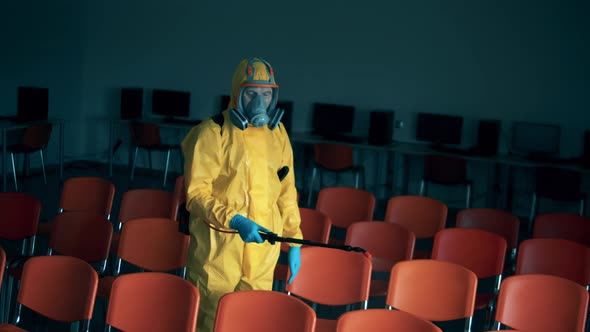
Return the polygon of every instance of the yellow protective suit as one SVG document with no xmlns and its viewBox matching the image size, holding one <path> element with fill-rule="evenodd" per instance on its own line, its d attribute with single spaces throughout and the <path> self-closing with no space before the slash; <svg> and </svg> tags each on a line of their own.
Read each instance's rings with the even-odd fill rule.
<svg viewBox="0 0 590 332">
<path fill-rule="evenodd" d="M 222 113 L 225 119 L 222 129 L 211 118 L 193 128 L 182 142 L 182 147 L 185 158 L 185 178 L 187 189 L 187 207 L 190 212 L 190 230 L 191 238 L 187 262 L 187 278 L 199 288 L 201 297 L 197 331 L 212 331 L 218 300 L 224 294 L 237 290 L 272 289 L 273 274 L 279 255 L 280 245 L 244 243 L 239 235 L 229 228 L 230 219 L 237 214 L 241 214 L 273 232 L 286 237 L 302 238 L 293 167 L 293 152 L 288 136 L 282 123 L 272 131 L 266 126 L 258 128 L 250 126 L 243 131 L 233 125 L 227 110 Z M 236 107 L 240 91 L 246 86 L 265 86 L 259 82 L 265 73 L 256 73 L 257 83 L 249 82 L 247 72 L 264 70 L 260 65 L 250 68 L 244 59 L 235 71 L 229 109 Z M 283 166 L 289 167 L 289 172 L 282 182 L 276 173 Z M 265 75 L 274 75 L 271 68 Z"/>
</svg>

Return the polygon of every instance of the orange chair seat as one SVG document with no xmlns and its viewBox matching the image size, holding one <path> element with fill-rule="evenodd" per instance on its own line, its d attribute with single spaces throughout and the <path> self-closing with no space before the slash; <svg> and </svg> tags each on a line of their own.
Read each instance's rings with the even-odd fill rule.
<svg viewBox="0 0 590 332">
<path fill-rule="evenodd" d="M 388 291 L 388 281 L 384 280 L 371 280 L 369 295 L 372 296 L 386 296 Z"/>
<path fill-rule="evenodd" d="M 114 254 L 117 254 L 120 241 L 120 237 L 121 237 L 120 233 L 113 233 L 113 235 L 111 241 L 110 252 Z"/>
<path fill-rule="evenodd" d="M 13 332 L 11 331 L 20 332 L 27 332 L 27 330 L 26 330 L 10 324 L 0 324 L 0 331 L 5 332 Z"/>
<path fill-rule="evenodd" d="M 287 280 L 288 272 L 288 266 L 285 264 L 277 264 L 274 271 L 274 280 Z"/>
<path fill-rule="evenodd" d="M 116 277 L 110 276 L 106 276 L 99 279 L 97 291 L 97 297 L 107 298 L 107 300 L 110 296 L 111 289 L 114 281 L 115 281 Z"/>
<path fill-rule="evenodd" d="M 482 309 L 486 309 L 490 301 L 491 301 L 497 296 L 493 294 L 477 294 L 476 297 L 475 303 L 475 307 L 473 307 L 477 310 Z"/>
<path fill-rule="evenodd" d="M 389 259 L 380 257 L 373 257 L 371 258 L 372 262 L 372 271 L 377 272 L 389 272 L 395 263 L 395 262 Z"/>
<path fill-rule="evenodd" d="M 322 319 L 318 319 L 317 318 L 315 331 L 318 332 L 332 332 L 336 331 L 337 321 L 338 320 Z"/>
</svg>

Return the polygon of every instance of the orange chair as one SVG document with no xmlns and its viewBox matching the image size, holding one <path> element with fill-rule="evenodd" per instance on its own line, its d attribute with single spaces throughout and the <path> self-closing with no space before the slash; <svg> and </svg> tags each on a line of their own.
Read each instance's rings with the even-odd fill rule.
<svg viewBox="0 0 590 332">
<path fill-rule="evenodd" d="M 320 247 L 307 247 L 301 249 L 301 266 L 298 274 L 291 284 L 286 285 L 287 292 L 317 304 L 331 306 L 350 305 L 363 302 L 363 308 L 366 309 L 369 296 L 371 273 L 371 262 L 368 257 L 360 253 Z M 316 331 L 335 331 L 337 321 L 317 318 Z"/>
<path fill-rule="evenodd" d="M 322 173 L 324 171 L 334 172 L 338 174 L 342 172 L 347 172 L 352 171 L 355 175 L 355 184 L 354 188 L 360 189 L 365 187 L 364 180 L 364 167 L 354 164 L 353 148 L 347 145 L 333 144 L 318 144 L 314 144 L 314 164 L 312 168 L 312 172 L 309 187 L 307 206 L 311 208 L 312 198 L 312 194 L 316 178 L 319 170 L 320 189 L 321 191 L 323 182 Z"/>
<path fill-rule="evenodd" d="M 581 217 L 585 215 L 586 195 L 582 190 L 581 186 L 582 180 L 582 174 L 577 171 L 547 167 L 540 167 L 535 170 L 535 188 L 533 194 L 529 216 L 529 234 L 531 233 L 534 221 L 539 211 L 539 203 L 543 197 L 553 201 L 562 202 L 575 202 L 579 204 L 578 213 Z"/>
<path fill-rule="evenodd" d="M 148 154 L 149 167 L 152 169 L 151 151 L 155 151 L 166 152 L 166 158 L 163 182 L 162 185 L 165 188 L 166 184 L 169 166 L 170 153 L 174 150 L 178 151 L 180 159 L 180 164 L 182 169 L 182 157 L 179 145 L 167 144 L 162 144 L 160 133 L 160 128 L 157 124 L 138 121 L 132 121 L 130 125 L 131 142 L 135 150 L 132 160 L 132 163 L 130 177 L 131 181 L 133 181 L 138 152 L 140 148 L 147 150 Z"/>
<path fill-rule="evenodd" d="M 123 226 L 118 248 L 115 272 L 113 276 L 106 276 L 100 279 L 99 285 L 98 296 L 108 298 L 113 283 L 121 272 L 122 259 L 138 268 L 144 270 L 158 272 L 165 272 L 183 270 L 179 273 L 184 277 L 187 251 L 190 237 L 178 232 L 178 222 L 167 218 L 140 218 L 127 221 Z"/>
<path fill-rule="evenodd" d="M 61 193 L 58 212 L 59 213 L 67 211 L 83 211 L 101 214 L 110 219 L 115 193 L 115 185 L 109 180 L 98 177 L 75 177 L 65 180 Z M 49 237 L 52 227 L 51 223 L 41 223 L 38 228 L 37 235 L 42 236 Z"/>
<path fill-rule="evenodd" d="M 360 247 L 365 249 L 371 254 L 372 268 L 374 276 L 371 281 L 370 290 L 370 296 L 385 296 L 387 293 L 387 282 L 388 278 L 385 280 L 374 274 L 385 273 L 388 275 L 395 263 L 402 261 L 412 259 L 415 242 L 415 238 L 414 234 L 401 225 L 376 221 L 369 221 L 365 222 L 356 222 L 350 225 L 348 229 L 345 244 L 355 247 Z"/>
<path fill-rule="evenodd" d="M 51 136 L 52 128 L 52 123 L 42 123 L 31 125 L 25 128 L 21 142 L 7 146 L 7 150 L 10 154 L 15 188 L 15 191 L 18 191 L 18 186 L 14 154 L 21 153 L 25 155 L 25 160 L 24 162 L 25 172 L 29 170 L 25 168 L 28 164 L 28 155 L 32 153 L 39 152 L 43 177 L 44 183 L 47 184 L 47 180 L 45 167 L 43 150 L 47 147 Z"/>
<path fill-rule="evenodd" d="M 428 321 L 408 313 L 396 310 L 378 309 L 370 309 L 366 310 L 358 310 L 345 313 L 338 318 L 337 327 L 336 332 L 375 331 L 393 331 L 416 332 L 443 332 L 440 328 Z"/>
<path fill-rule="evenodd" d="M 177 276 L 165 273 L 153 272 L 144 272 L 142 273 L 133 273 L 120 276 L 113 282 L 106 318 L 106 325 L 124 331 L 166 331 L 191 332 L 195 331 L 197 320 L 200 297 L 199 289 L 189 282 Z"/>
<path fill-rule="evenodd" d="M 413 232 L 416 238 L 416 245 L 413 258 L 429 258 L 433 240 L 436 233 L 445 227 L 448 212 L 448 208 L 443 202 L 427 197 L 407 195 L 393 197 L 388 200 L 384 221 L 401 225 Z"/>
<path fill-rule="evenodd" d="M 466 187 L 466 197 L 465 204 L 466 208 L 471 208 L 472 192 L 472 181 L 467 178 L 467 162 L 465 159 L 446 156 L 434 155 L 426 155 L 424 158 L 424 173 L 420 183 L 419 196 L 427 196 L 428 183 L 432 183 L 440 185 L 453 186 L 461 185 Z"/>
<path fill-rule="evenodd" d="M 20 323 L 22 307 L 24 306 L 52 320 L 64 322 L 70 322 L 83 321 L 83 331 L 89 331 L 90 321 L 92 316 L 97 289 L 98 277 L 97 272 L 87 263 L 75 257 L 63 256 L 41 256 L 28 259 L 24 266 L 21 283 L 17 299 L 18 307 L 13 325 L 7 324 L 0 324 L 0 331 L 26 331 L 15 326 Z"/>
<path fill-rule="evenodd" d="M 112 223 L 106 219 L 104 215 L 100 214 L 84 212 L 66 212 L 58 214 L 52 224 L 53 228 L 49 239 L 48 250 L 48 255 L 58 254 L 76 257 L 81 259 L 91 264 L 99 264 L 98 273 L 104 274 L 108 257 L 113 231 Z"/>
<path fill-rule="evenodd" d="M 485 325 L 487 326 L 491 320 L 494 307 L 494 302 L 499 290 L 500 286 L 506 253 L 506 240 L 499 235 L 484 230 L 469 228 L 447 228 L 439 231 L 436 235 L 434 241 L 432 255 L 432 259 L 437 260 L 450 262 L 461 265 L 475 273 L 478 278 L 478 284 L 482 285 L 482 281 L 494 279 L 493 286 L 486 289 L 481 288 L 476 295 L 475 309 L 486 310 L 486 316 Z"/>
<path fill-rule="evenodd" d="M 393 308 L 410 313 L 426 320 L 440 322 L 461 319 L 465 319 L 466 332 L 470 330 L 474 309 L 477 285 L 477 277 L 475 273 L 460 265 L 453 263 L 427 259 L 401 261 L 392 267 L 388 292 L 386 299 L 386 304 L 391 309 Z"/>
<path fill-rule="evenodd" d="M 376 202 L 375 196 L 370 192 L 363 190 L 350 187 L 332 187 L 320 190 L 317 201 L 316 209 L 329 216 L 332 222 L 332 233 L 334 233 L 334 228 L 345 231 L 350 224 L 359 221 L 372 221 Z M 344 235 L 341 239 L 336 236 L 332 235 L 330 241 L 335 244 L 343 244 Z"/>
<path fill-rule="evenodd" d="M 568 213 L 552 213 L 539 215 L 535 218 L 532 236 L 534 238 L 560 238 L 574 241 L 590 247 L 590 218 Z"/>
<path fill-rule="evenodd" d="M 508 258 L 505 262 L 505 268 L 510 267 L 510 274 L 514 269 L 513 265 L 516 261 L 520 223 L 519 219 L 515 216 L 507 212 L 501 210 L 488 208 L 473 208 L 469 209 L 464 209 L 459 212 L 456 217 L 456 228 L 477 228 L 497 234 L 503 237 L 507 243 L 507 248 Z"/>
<path fill-rule="evenodd" d="M 315 242 L 324 243 L 328 243 L 331 226 L 331 221 L 329 217 L 317 210 L 306 208 L 299 208 L 301 219 L 300 229 L 301 229 L 303 235 L 303 239 Z M 287 280 L 288 274 L 288 265 L 281 262 L 286 260 L 286 257 L 280 257 L 279 260 L 281 263 L 276 264 L 274 275 L 274 281 L 283 281 Z M 288 252 L 288 245 L 285 243 L 281 243 L 281 256 L 285 256 Z"/>
<path fill-rule="evenodd" d="M 6 263 L 7 259 L 5 250 L 0 246 L 0 292 L 2 292 L 3 286 L 2 288 L 3 282 L 4 272 L 6 267 Z M 0 313 L 0 323 L 5 321 L 4 314 L 5 310 L 1 310 Z M 0 306 L 5 309 L 5 300 L 3 296 L 0 300 Z"/>
<path fill-rule="evenodd" d="M 213 332 L 228 332 L 249 331 L 268 332 L 273 331 L 296 332 L 315 332 L 316 315 L 312 308 L 302 301 L 294 297 L 279 292 L 260 290 L 253 290 L 249 291 L 238 291 L 226 294 L 221 297 L 218 304 Z"/>
<path fill-rule="evenodd" d="M 186 209 L 186 190 L 184 180 L 184 175 L 179 175 L 176 179 L 173 194 L 173 200 L 171 213 L 170 218 L 175 220 L 179 220 L 185 217 L 188 222 L 188 212 Z"/>
<path fill-rule="evenodd" d="M 500 324 L 517 330 L 528 331 L 557 331 L 580 332 L 584 331 L 588 304 L 588 293 L 586 289 L 577 283 L 560 277 L 536 274 L 510 276 L 503 281 L 500 289 L 495 317 L 496 330 L 500 328 Z"/>
<path fill-rule="evenodd" d="M 118 215 L 117 226 L 117 231 L 121 230 L 123 224 L 132 219 L 145 218 L 167 218 L 169 219 L 174 209 L 174 204 L 173 193 L 167 191 L 155 189 L 133 189 L 125 192 L 122 197 Z M 111 246 L 111 253 L 116 253 L 120 240 L 121 233 L 114 233 Z"/>
<path fill-rule="evenodd" d="M 584 287 L 590 285 L 590 248 L 584 245 L 565 239 L 538 238 L 523 241 L 520 245 L 516 265 L 516 269 L 515 274 L 547 274 L 565 278 L 578 283 Z"/>
<path fill-rule="evenodd" d="M 7 274 L 7 280 L 6 291 L 0 294 L 2 304 L 0 317 L 5 317 L 4 321 L 8 320 L 10 309 L 14 279 L 19 278 L 22 270 L 22 265 L 19 267 L 12 267 L 13 262 L 22 261 L 23 256 L 32 256 L 34 252 L 36 234 L 39 222 L 39 218 L 41 211 L 41 204 L 38 199 L 29 194 L 12 192 L 0 192 L 0 210 L 3 214 L 0 220 L 0 240 L 21 241 L 20 256 L 8 253 L 6 270 Z M 0 272 L 4 273 L 4 269 Z"/>
</svg>

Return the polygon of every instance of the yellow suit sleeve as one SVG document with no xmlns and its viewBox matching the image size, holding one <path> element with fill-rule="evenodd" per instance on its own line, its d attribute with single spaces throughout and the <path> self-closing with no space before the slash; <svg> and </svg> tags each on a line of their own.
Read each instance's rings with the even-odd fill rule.
<svg viewBox="0 0 590 332">
<path fill-rule="evenodd" d="M 216 228 L 225 229 L 229 230 L 229 220 L 238 213 L 229 207 L 223 202 L 217 199 L 213 195 L 213 183 L 219 174 L 222 165 L 221 144 L 222 139 L 219 126 L 215 125 L 210 119 L 207 122 L 192 129 L 187 135 L 181 144 L 185 160 L 185 166 L 184 171 L 187 190 L 187 209 L 198 216 L 205 219 L 204 221 Z"/>
</svg>

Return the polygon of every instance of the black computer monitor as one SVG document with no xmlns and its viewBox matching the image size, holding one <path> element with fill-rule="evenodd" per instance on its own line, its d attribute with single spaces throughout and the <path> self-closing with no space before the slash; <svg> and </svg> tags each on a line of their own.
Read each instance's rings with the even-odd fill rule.
<svg viewBox="0 0 590 332">
<path fill-rule="evenodd" d="M 158 115 L 162 115 L 168 118 L 183 117 L 188 117 L 190 114 L 190 99 L 191 95 L 190 92 L 170 90 L 154 89 L 152 92 L 152 113 Z"/>
<path fill-rule="evenodd" d="M 335 135 L 352 133 L 354 121 L 355 106 L 321 103 L 313 103 L 313 133 L 319 135 L 326 137 Z"/>
<path fill-rule="evenodd" d="M 455 116 L 429 113 L 418 113 L 416 131 L 416 138 L 417 140 L 430 142 L 438 145 L 441 144 L 457 145 L 461 144 L 463 118 L 459 116 Z"/>
<path fill-rule="evenodd" d="M 561 131 L 559 126 L 555 125 L 524 122 L 514 122 L 512 126 L 511 152 L 518 155 L 529 156 L 540 155 L 547 156 L 558 156 L 560 149 L 560 141 Z"/>
<path fill-rule="evenodd" d="M 121 119 L 137 119 L 142 117 L 143 101 L 143 88 L 122 88 L 120 98 L 120 113 Z"/>
<path fill-rule="evenodd" d="M 26 122 L 47 120 L 48 116 L 48 88 L 32 87 L 17 87 L 17 114 L 15 120 L 19 122 Z"/>
</svg>

